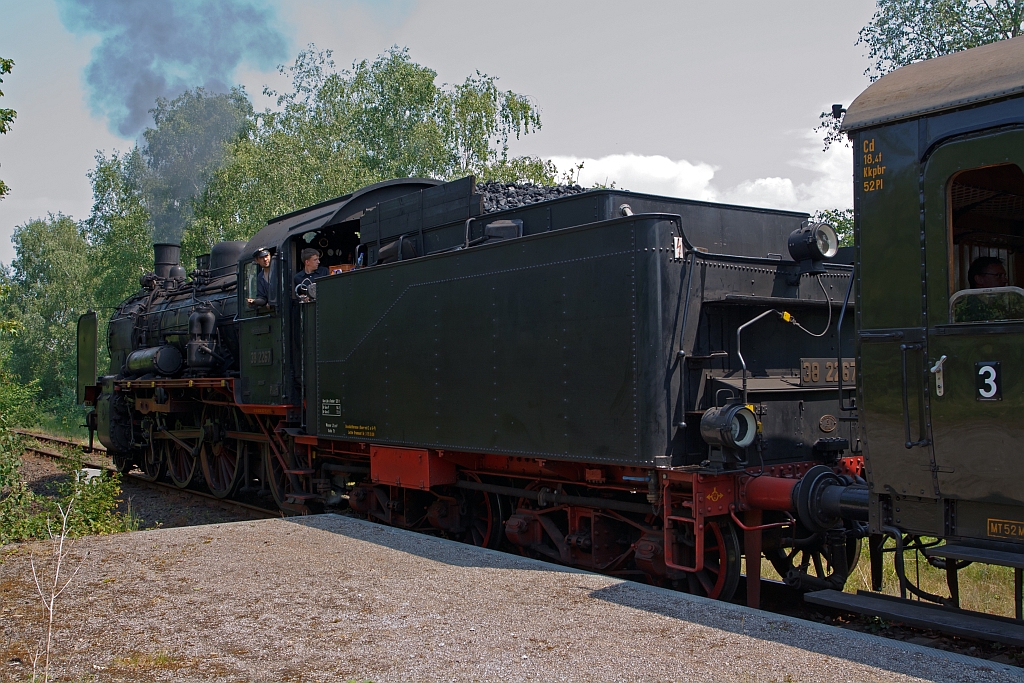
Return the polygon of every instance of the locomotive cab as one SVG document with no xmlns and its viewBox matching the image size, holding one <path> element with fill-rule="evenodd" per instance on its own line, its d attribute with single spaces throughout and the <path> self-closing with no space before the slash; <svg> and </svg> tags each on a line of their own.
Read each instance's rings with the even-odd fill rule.
<svg viewBox="0 0 1024 683">
<path fill-rule="evenodd" d="M 241 377 L 235 385 L 235 400 L 241 404 L 257 406 L 274 406 L 274 410 L 297 418 L 303 402 L 309 363 L 304 363 L 303 353 L 311 353 L 315 345 L 305 340 L 307 321 L 312 321 L 315 304 L 306 296 L 300 297 L 293 286 L 293 276 L 304 268 L 299 256 L 304 248 L 314 248 L 319 252 L 322 266 L 332 275 L 350 272 L 356 265 L 361 216 L 382 202 L 437 185 L 439 181 L 412 178 L 388 181 L 369 186 L 353 193 L 274 218 L 247 243 L 238 262 L 238 281 Z M 275 305 L 253 309 L 246 305 L 246 298 L 255 298 L 257 267 L 251 260 L 256 249 L 266 249 L 272 253 L 269 291 Z"/>
</svg>

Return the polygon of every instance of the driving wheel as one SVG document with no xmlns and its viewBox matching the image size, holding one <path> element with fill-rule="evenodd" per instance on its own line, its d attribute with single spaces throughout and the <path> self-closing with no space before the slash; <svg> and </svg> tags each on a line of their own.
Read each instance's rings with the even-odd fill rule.
<svg viewBox="0 0 1024 683">
<path fill-rule="evenodd" d="M 231 496 L 237 488 L 244 469 L 241 444 L 238 439 L 227 437 L 228 431 L 238 431 L 237 416 L 232 408 L 220 406 L 208 406 L 204 412 L 203 427 L 205 431 L 205 437 L 200 452 L 200 461 L 203 474 L 210 492 L 219 499 Z"/>
</svg>

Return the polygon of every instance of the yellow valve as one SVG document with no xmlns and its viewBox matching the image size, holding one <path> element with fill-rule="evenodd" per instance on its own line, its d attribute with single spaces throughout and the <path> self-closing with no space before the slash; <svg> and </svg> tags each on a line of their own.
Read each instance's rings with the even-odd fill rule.
<svg viewBox="0 0 1024 683">
<path fill-rule="evenodd" d="M 790 314 L 789 312 L 783 311 L 782 316 L 783 321 L 790 323 L 796 323 L 795 317 Z"/>
<path fill-rule="evenodd" d="M 762 429 L 762 424 L 759 420 L 755 422 L 757 426 L 756 433 L 761 434 L 763 430 Z M 754 404 L 746 404 L 746 408 L 756 415 L 755 407 Z"/>
</svg>

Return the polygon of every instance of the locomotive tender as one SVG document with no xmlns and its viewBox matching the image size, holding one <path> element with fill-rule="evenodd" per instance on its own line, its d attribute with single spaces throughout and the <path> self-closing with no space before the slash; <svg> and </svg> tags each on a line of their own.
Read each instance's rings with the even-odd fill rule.
<svg viewBox="0 0 1024 683">
<path fill-rule="evenodd" d="M 486 213 L 472 177 L 448 183 L 425 179 L 392 180 L 274 219 L 247 243 L 220 243 L 185 279 L 174 245 L 156 245 L 156 270 L 114 315 L 108 328 L 109 369 L 96 377 L 96 314 L 83 315 L 79 329 L 79 399 L 94 407 L 89 423 L 121 467 L 186 486 L 204 483 L 217 496 L 265 494 L 291 514 L 344 506 L 370 519 L 583 567 L 730 600 L 739 585 L 746 556 L 746 601 L 758 605 L 762 555 L 790 584 L 834 605 L 868 535 L 875 589 L 880 589 L 882 552 L 894 552 L 902 590 L 948 604 L 957 601 L 956 571 L 968 560 L 1024 567 L 1024 488 L 1013 466 L 1019 429 L 1021 319 L 995 319 L 992 311 L 1013 311 L 1024 271 L 1015 251 L 1024 240 L 1023 38 L 904 68 L 879 80 L 851 105 L 843 124 L 855 143 L 855 251 L 837 248 L 834 230 L 797 214 L 601 189 Z M 912 547 L 948 571 L 951 598 L 928 595 L 908 580 L 901 558 Z M 971 261 L 981 254 L 1003 258 L 1010 286 L 980 290 L 966 280 Z M 301 249 L 316 248 L 332 275 L 292 287 Z M 264 299 L 253 254 L 263 248 L 271 253 Z"/>
</svg>

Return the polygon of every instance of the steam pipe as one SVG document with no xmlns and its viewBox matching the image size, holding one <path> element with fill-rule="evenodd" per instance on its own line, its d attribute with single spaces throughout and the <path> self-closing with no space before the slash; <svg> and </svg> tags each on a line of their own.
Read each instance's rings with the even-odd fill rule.
<svg viewBox="0 0 1024 683">
<path fill-rule="evenodd" d="M 747 504 L 752 507 L 764 510 L 795 511 L 796 507 L 794 501 L 793 492 L 800 479 L 768 476 L 759 476 L 748 479 L 742 486 L 742 494 Z"/>
</svg>

